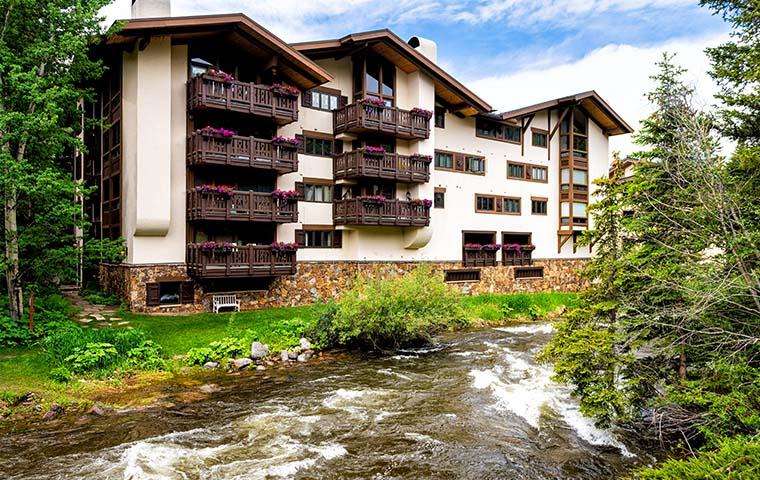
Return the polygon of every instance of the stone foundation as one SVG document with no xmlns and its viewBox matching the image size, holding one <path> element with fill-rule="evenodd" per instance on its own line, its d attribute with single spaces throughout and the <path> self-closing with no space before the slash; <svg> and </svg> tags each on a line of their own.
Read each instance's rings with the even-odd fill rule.
<svg viewBox="0 0 760 480">
<path fill-rule="evenodd" d="M 302 305 L 339 298 L 342 292 L 349 288 L 356 278 L 368 276 L 385 278 L 406 273 L 418 267 L 421 262 L 299 262 L 296 275 L 275 278 L 267 291 L 204 292 L 202 285 L 196 282 L 194 304 L 176 306 L 146 307 L 146 283 L 166 281 L 189 281 L 184 264 L 124 265 L 101 265 L 100 280 L 103 288 L 118 295 L 124 299 L 131 310 L 154 313 L 190 313 L 211 310 L 212 295 L 222 293 L 235 293 L 240 300 L 242 309 L 249 310 L 276 307 Z M 540 278 L 515 279 L 515 266 L 480 267 L 481 281 L 450 283 L 466 294 L 533 292 L 555 291 L 562 292 L 577 292 L 586 289 L 587 283 L 578 276 L 587 259 L 541 259 L 533 261 L 533 267 L 544 267 L 544 276 Z M 463 267 L 461 262 L 426 262 L 436 272 L 447 270 L 474 270 L 470 267 Z"/>
</svg>

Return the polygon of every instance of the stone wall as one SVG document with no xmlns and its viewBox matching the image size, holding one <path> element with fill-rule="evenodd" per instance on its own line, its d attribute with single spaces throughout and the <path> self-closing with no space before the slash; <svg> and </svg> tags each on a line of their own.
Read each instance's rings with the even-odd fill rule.
<svg viewBox="0 0 760 480">
<path fill-rule="evenodd" d="M 411 271 L 419 266 L 421 262 L 299 262 L 296 275 L 276 278 L 267 291 L 233 291 L 241 301 L 242 309 L 247 310 L 275 307 L 303 305 L 338 298 L 358 278 L 369 276 L 373 278 L 393 276 Z M 451 283 L 466 294 L 533 292 L 551 291 L 574 292 L 584 290 L 587 285 L 578 274 L 585 264 L 585 259 L 541 259 L 533 261 L 533 267 L 544 267 L 544 276 L 539 278 L 515 279 L 514 272 L 517 267 L 506 266 L 480 267 L 481 281 Z M 102 265 L 101 270 L 101 284 L 103 288 L 122 296 L 131 310 L 149 312 L 187 312 L 210 311 L 212 295 L 223 292 L 204 293 L 201 285 L 196 283 L 195 294 L 195 304 L 172 307 L 146 307 L 145 302 L 145 284 L 149 282 L 166 281 L 188 281 L 184 264 L 161 265 Z M 462 266 L 461 262 L 426 262 L 436 272 L 447 270 L 473 270 Z"/>
</svg>

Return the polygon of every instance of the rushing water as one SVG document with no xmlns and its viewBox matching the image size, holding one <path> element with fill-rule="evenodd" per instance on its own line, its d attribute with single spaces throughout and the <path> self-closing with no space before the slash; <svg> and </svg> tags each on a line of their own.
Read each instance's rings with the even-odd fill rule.
<svg viewBox="0 0 760 480">
<path fill-rule="evenodd" d="M 281 478 L 452 479 L 582 479 L 615 478 L 649 458 L 617 434 L 595 428 L 591 421 L 581 415 L 565 388 L 550 381 L 551 368 L 535 364 L 533 357 L 552 333 L 547 323 L 461 333 L 441 340 L 446 347 L 432 351 L 406 351 L 392 357 L 361 359 L 353 357 L 270 373 L 266 380 L 253 376 L 233 377 L 206 400 L 186 405 L 180 409 L 137 411 L 80 422 L 64 428 L 0 437 L 0 470 L 4 479 L 271 479 Z"/>
</svg>

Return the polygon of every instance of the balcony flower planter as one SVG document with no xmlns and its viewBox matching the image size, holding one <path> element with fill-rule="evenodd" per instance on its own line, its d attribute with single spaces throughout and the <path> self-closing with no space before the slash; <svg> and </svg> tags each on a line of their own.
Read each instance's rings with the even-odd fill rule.
<svg viewBox="0 0 760 480">
<path fill-rule="evenodd" d="M 414 115 L 421 116 L 427 119 L 431 119 L 433 115 L 432 111 L 416 107 L 410 110 L 410 112 Z"/>
<path fill-rule="evenodd" d="M 229 83 L 235 80 L 233 76 L 221 70 L 213 68 L 209 68 L 206 75 L 214 79 L 215 80 L 224 82 Z"/>
<path fill-rule="evenodd" d="M 237 133 L 236 131 L 227 129 L 207 126 L 200 130 L 200 134 L 205 137 L 220 139 L 225 140 L 231 140 Z"/>
<path fill-rule="evenodd" d="M 500 250 L 503 246 L 500 244 L 486 244 L 484 245 L 476 243 L 468 243 L 464 245 L 464 249 L 470 251 L 485 251 L 494 252 Z"/>
<path fill-rule="evenodd" d="M 431 163 L 432 161 L 432 157 L 431 155 L 419 154 L 412 154 L 411 157 L 417 160 L 419 160 L 427 163 Z"/>
<path fill-rule="evenodd" d="M 231 243 L 227 242 L 220 242 L 208 241 L 206 242 L 202 242 L 200 245 L 201 250 L 205 253 L 212 254 L 230 254 L 235 246 Z"/>
<path fill-rule="evenodd" d="M 362 98 L 362 100 L 358 101 L 366 107 L 371 107 L 382 108 L 387 107 L 385 103 L 382 99 L 378 98 L 369 97 Z"/>
<path fill-rule="evenodd" d="M 293 86 L 282 83 L 274 83 L 272 86 L 272 90 L 273 94 L 283 97 L 292 98 L 297 98 L 300 93 L 299 89 Z"/>
<path fill-rule="evenodd" d="M 293 202 L 297 200 L 299 196 L 298 192 L 294 190 L 285 190 L 275 189 L 271 194 L 274 199 L 278 201 L 289 202 Z"/>
<path fill-rule="evenodd" d="M 535 245 L 530 244 L 526 244 L 524 245 L 520 245 L 520 251 L 527 252 L 529 252 L 535 250 Z"/>
<path fill-rule="evenodd" d="M 380 157 L 384 156 L 386 152 L 384 148 L 385 147 L 381 147 L 367 146 L 364 150 L 364 154 L 367 156 Z"/>
<path fill-rule="evenodd" d="M 374 195 L 372 196 L 363 196 L 357 198 L 366 206 L 381 206 L 385 205 L 386 201 L 385 197 L 381 195 Z"/>
<path fill-rule="evenodd" d="M 233 197 L 235 192 L 235 187 L 224 185 L 205 184 L 195 188 L 195 190 L 205 194 L 214 194 L 222 196 L 224 198 L 229 199 Z"/>
<path fill-rule="evenodd" d="M 432 200 L 428 199 L 415 199 L 410 201 L 413 205 L 422 206 L 426 208 L 430 208 L 433 204 Z"/>
<path fill-rule="evenodd" d="M 296 138 L 288 138 L 281 136 L 276 136 L 272 138 L 272 143 L 277 146 L 284 147 L 282 148 L 296 149 L 299 147 L 301 142 Z"/>
<path fill-rule="evenodd" d="M 284 254 L 284 253 L 297 251 L 299 247 L 299 244 L 294 242 L 288 243 L 290 242 L 273 242 L 271 245 L 272 252 L 279 254 Z"/>
</svg>

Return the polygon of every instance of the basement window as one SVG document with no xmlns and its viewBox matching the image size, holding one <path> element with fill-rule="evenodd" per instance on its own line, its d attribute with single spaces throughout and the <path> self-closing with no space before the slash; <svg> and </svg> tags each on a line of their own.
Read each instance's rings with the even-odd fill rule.
<svg viewBox="0 0 760 480">
<path fill-rule="evenodd" d="M 194 286 L 193 282 L 174 281 L 164 281 L 162 282 L 155 282 L 146 284 L 146 306 L 168 306 L 184 304 L 192 304 L 194 301 Z"/>
<path fill-rule="evenodd" d="M 480 269 L 473 269 L 471 270 L 446 270 L 444 273 L 444 281 L 448 283 L 471 282 L 476 282 L 480 281 Z"/>
<path fill-rule="evenodd" d="M 528 267 L 526 268 L 515 268 L 514 273 L 514 279 L 525 279 L 544 278 L 544 271 L 543 267 Z"/>
</svg>

